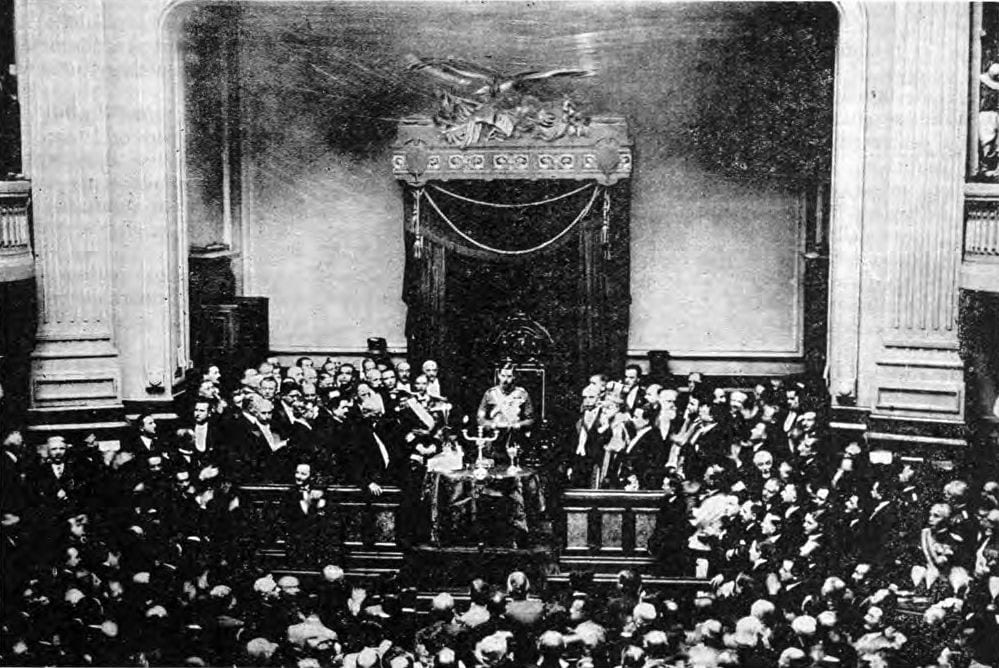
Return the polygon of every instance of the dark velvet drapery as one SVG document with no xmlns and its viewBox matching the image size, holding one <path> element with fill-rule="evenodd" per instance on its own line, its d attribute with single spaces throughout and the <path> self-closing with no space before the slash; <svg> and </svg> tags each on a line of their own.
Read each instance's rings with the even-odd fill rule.
<svg viewBox="0 0 999 668">
<path fill-rule="evenodd" d="M 601 189 L 587 216 L 568 234 L 545 249 L 525 255 L 509 256 L 478 248 L 453 231 L 425 201 L 420 206 L 421 257 L 415 257 L 414 196 L 408 186 L 405 193 L 405 240 L 406 254 L 404 299 L 408 307 L 406 333 L 410 360 L 415 366 L 430 358 L 438 360 L 452 396 L 464 410 L 471 411 L 492 378 L 493 363 L 489 344 L 503 320 L 519 310 L 549 330 L 556 345 L 548 359 L 541 361 L 548 370 L 550 416 L 573 415 L 578 404 L 577 393 L 589 374 L 602 372 L 618 374 L 626 361 L 630 297 L 629 210 L 630 192 L 627 180 L 610 187 L 610 231 L 607 248 L 602 242 L 603 198 Z M 532 247 L 555 236 L 582 211 L 593 194 L 591 187 L 553 204 L 515 209 L 496 209 L 455 199 L 430 187 L 426 190 L 446 216 L 465 234 L 492 248 L 516 250 Z M 539 201 L 578 189 L 580 182 L 461 182 L 443 184 L 448 191 L 482 201 L 516 203 Z"/>
</svg>

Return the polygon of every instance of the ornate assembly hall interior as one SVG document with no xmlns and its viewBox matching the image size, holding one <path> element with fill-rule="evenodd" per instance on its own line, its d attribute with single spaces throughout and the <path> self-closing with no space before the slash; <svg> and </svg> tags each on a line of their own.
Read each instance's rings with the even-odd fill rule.
<svg viewBox="0 0 999 668">
<path fill-rule="evenodd" d="M 999 666 L 999 4 L 984 2 L 677 2 L 653 0 L 0 0 L 0 439 L 2 665 L 246 665 L 366 668 L 632 668 L 742 666 Z"/>
</svg>

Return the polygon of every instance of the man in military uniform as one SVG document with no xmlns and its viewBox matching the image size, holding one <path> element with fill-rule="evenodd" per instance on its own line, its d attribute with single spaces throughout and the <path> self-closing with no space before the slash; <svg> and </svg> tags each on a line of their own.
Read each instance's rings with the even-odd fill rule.
<svg viewBox="0 0 999 668">
<path fill-rule="evenodd" d="M 499 384 L 487 390 L 484 394 L 478 410 L 478 424 L 485 429 L 498 431 L 499 436 L 493 445 L 494 457 L 506 461 L 506 449 L 514 447 L 521 449 L 528 443 L 529 431 L 535 421 L 533 406 L 529 394 L 523 387 L 516 385 L 513 366 L 507 363 L 498 373 Z"/>
</svg>

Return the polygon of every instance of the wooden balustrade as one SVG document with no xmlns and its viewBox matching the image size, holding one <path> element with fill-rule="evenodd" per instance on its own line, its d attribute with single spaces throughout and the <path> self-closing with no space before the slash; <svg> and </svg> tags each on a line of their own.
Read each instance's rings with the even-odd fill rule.
<svg viewBox="0 0 999 668">
<path fill-rule="evenodd" d="M 594 571 L 598 578 L 608 578 L 622 568 L 633 568 L 649 576 L 669 575 L 669 582 L 699 584 L 686 573 L 666 573 L 649 550 L 664 493 L 647 491 L 631 492 L 607 490 L 565 490 L 556 517 L 552 517 L 556 530 L 557 572 L 565 574 L 574 570 Z M 341 552 L 341 565 L 352 573 L 374 575 L 393 572 L 405 565 L 404 551 L 396 539 L 396 515 L 403 498 L 399 488 L 387 488 L 377 498 L 357 487 L 334 486 L 325 489 L 327 534 Z M 260 526 L 272 525 L 277 514 L 277 506 L 288 489 L 287 485 L 244 485 L 240 489 L 241 499 L 250 506 L 251 521 Z M 291 562 L 288 548 L 275 530 L 261 546 L 261 554 L 274 570 L 293 571 L 303 566 Z M 427 551 L 441 550 L 423 546 L 411 552 L 412 559 L 427 561 Z M 527 560 L 532 556 L 521 550 L 514 557 Z M 543 553 L 550 559 L 555 556 L 546 548 Z M 474 554 L 476 548 L 461 548 Z M 484 559 L 490 555 L 483 553 L 478 556 Z"/>
<path fill-rule="evenodd" d="M 585 569 L 603 573 L 631 567 L 644 571 L 655 570 L 658 565 L 649 551 L 649 542 L 655 530 L 657 518 L 664 493 L 647 491 L 628 492 L 605 490 L 569 490 L 565 491 L 562 496 L 561 549 L 560 563 L 562 570 Z"/>
<path fill-rule="evenodd" d="M 383 493 L 376 497 L 357 487 L 333 486 L 325 488 L 327 534 L 341 552 L 344 559 L 340 564 L 351 572 L 372 575 L 397 571 L 402 563 L 402 553 L 395 539 L 396 513 L 400 505 L 401 493 L 398 488 L 383 488 Z M 277 506 L 290 486 L 284 485 L 267 484 L 240 486 L 241 500 L 250 504 L 251 521 L 261 523 L 273 523 L 277 513 Z M 279 570 L 292 570 L 303 565 L 290 563 L 287 546 L 275 531 L 273 537 L 262 545 L 261 553 L 267 563 Z"/>
</svg>

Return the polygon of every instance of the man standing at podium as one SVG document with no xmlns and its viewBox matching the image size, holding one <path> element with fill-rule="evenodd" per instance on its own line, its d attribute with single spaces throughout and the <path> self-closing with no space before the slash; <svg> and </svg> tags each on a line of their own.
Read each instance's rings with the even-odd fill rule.
<svg viewBox="0 0 999 668">
<path fill-rule="evenodd" d="M 500 370 L 498 376 L 499 384 L 487 390 L 482 397 L 478 411 L 478 425 L 483 428 L 496 430 L 499 435 L 493 446 L 494 454 L 501 459 L 505 459 L 505 449 L 514 447 L 521 448 L 527 443 L 529 432 L 535 421 L 533 407 L 529 394 L 523 387 L 515 385 L 514 368 L 512 364 L 506 364 Z"/>
</svg>

